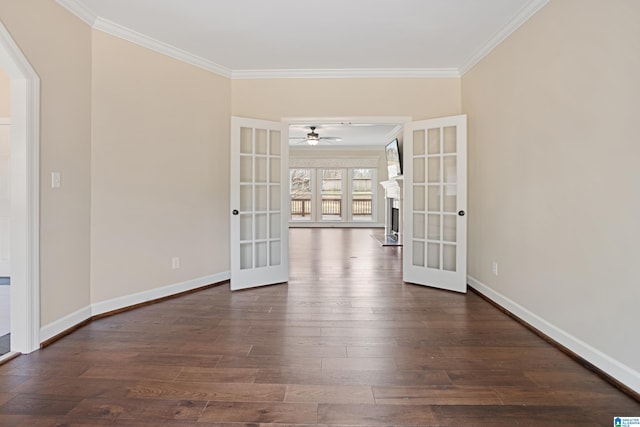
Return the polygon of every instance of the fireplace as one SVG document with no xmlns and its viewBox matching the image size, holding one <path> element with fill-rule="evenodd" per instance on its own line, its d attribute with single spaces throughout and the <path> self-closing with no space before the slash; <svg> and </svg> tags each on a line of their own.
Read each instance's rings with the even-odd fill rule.
<svg viewBox="0 0 640 427">
<path fill-rule="evenodd" d="M 395 244 L 401 245 L 402 243 L 402 187 L 403 181 L 401 177 L 381 182 L 381 184 L 385 190 L 385 234 L 388 240 L 396 242 Z"/>
<path fill-rule="evenodd" d="M 389 237 L 397 241 L 399 237 L 400 213 L 400 209 L 392 205 L 391 210 L 391 225 L 390 230 Z M 398 202 L 396 199 L 394 202 Z"/>
</svg>

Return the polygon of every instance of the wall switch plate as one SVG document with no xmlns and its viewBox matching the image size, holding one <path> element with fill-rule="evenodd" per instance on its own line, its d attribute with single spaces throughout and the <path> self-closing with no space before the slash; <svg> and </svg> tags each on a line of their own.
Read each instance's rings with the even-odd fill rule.
<svg viewBox="0 0 640 427">
<path fill-rule="evenodd" d="M 51 187 L 54 188 L 60 188 L 61 184 L 61 176 L 60 172 L 52 172 L 51 175 Z"/>
<path fill-rule="evenodd" d="M 493 261 L 492 266 L 492 272 L 494 276 L 498 276 L 498 263 L 495 261 Z"/>
<path fill-rule="evenodd" d="M 173 257 L 171 260 L 171 265 L 172 269 L 179 269 L 180 267 L 180 261 L 179 257 Z"/>
</svg>

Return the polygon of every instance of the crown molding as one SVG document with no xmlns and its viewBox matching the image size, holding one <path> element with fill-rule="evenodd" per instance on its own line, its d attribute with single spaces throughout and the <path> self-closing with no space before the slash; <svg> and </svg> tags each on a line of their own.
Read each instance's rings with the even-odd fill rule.
<svg viewBox="0 0 640 427">
<path fill-rule="evenodd" d="M 403 129 L 403 125 L 396 125 L 385 137 L 386 142 L 385 145 L 390 142 L 395 138 L 398 137 L 402 138 L 401 137 L 400 133 L 401 133 Z"/>
<path fill-rule="evenodd" d="M 439 68 L 386 68 L 379 69 L 373 68 L 339 69 L 273 69 L 251 70 L 233 70 L 211 61 L 108 20 L 97 16 L 94 12 L 77 0 L 55 0 L 59 4 L 83 21 L 95 29 L 120 38 L 178 60 L 231 79 L 284 79 L 295 78 L 299 79 L 338 78 L 459 78 L 471 69 L 510 35 L 549 2 L 549 0 L 533 0 L 523 8 L 501 29 L 475 52 L 469 58 L 460 68 L 451 67 Z"/>
<path fill-rule="evenodd" d="M 96 21 L 98 17 L 91 10 L 81 3 L 76 0 L 56 0 L 58 4 L 59 4 L 65 8 L 74 15 L 86 23 L 90 26 L 93 26 Z"/>
<path fill-rule="evenodd" d="M 471 69 L 500 44 L 510 35 L 547 4 L 550 0 L 533 0 L 524 7 L 503 27 L 496 33 L 473 54 L 459 69 L 459 75 L 462 76 Z"/>
<path fill-rule="evenodd" d="M 108 20 L 98 17 L 92 28 L 95 29 L 157 52 L 175 59 L 229 78 L 232 78 L 232 71 L 225 67 L 193 54 L 130 29 Z"/>
<path fill-rule="evenodd" d="M 461 76 L 458 68 L 401 68 L 385 69 L 364 68 L 360 69 L 277 69 L 255 70 L 233 70 L 230 76 L 234 79 L 280 79 L 297 78 L 302 79 L 306 78 L 310 79 L 323 78 L 458 78 Z"/>
</svg>

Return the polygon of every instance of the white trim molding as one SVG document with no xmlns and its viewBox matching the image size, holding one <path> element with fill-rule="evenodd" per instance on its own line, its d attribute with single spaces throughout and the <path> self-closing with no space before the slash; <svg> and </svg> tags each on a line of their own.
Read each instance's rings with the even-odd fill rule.
<svg viewBox="0 0 640 427">
<path fill-rule="evenodd" d="M 497 32 L 484 44 L 468 58 L 458 70 L 460 76 L 462 76 L 471 69 L 499 45 L 509 36 L 546 5 L 550 0 L 533 0 L 527 4 L 503 27 Z"/>
<path fill-rule="evenodd" d="M 97 15 L 93 13 L 90 9 L 80 2 L 76 0 L 56 0 L 58 3 L 74 15 L 86 23 L 90 26 L 93 26 L 97 18 Z"/>
<path fill-rule="evenodd" d="M 91 306 L 86 306 L 68 315 L 54 321 L 42 327 L 40 331 L 41 342 L 45 342 L 58 335 L 64 332 L 72 329 L 91 318 Z"/>
<path fill-rule="evenodd" d="M 470 276 L 467 276 L 468 285 L 534 328 L 604 372 L 636 392 L 640 393 L 640 372 L 637 371 L 575 337 L 532 312 L 510 299 Z"/>
<path fill-rule="evenodd" d="M 226 281 L 230 279 L 230 272 L 223 272 L 194 279 L 183 282 L 120 297 L 97 303 L 91 305 L 91 315 L 95 316 L 143 303 L 175 295 L 184 292 L 196 289 L 209 285 Z"/>
<path fill-rule="evenodd" d="M 404 124 L 412 121 L 412 117 L 408 116 L 346 116 L 320 117 L 312 116 L 310 117 L 285 117 L 281 118 L 282 122 L 288 125 L 303 124 L 305 125 L 311 122 L 318 125 L 327 124 L 349 124 L 353 125 L 364 124 L 383 124 L 404 125 Z"/>
<path fill-rule="evenodd" d="M 88 8 L 76 0 L 55 0 L 63 7 L 96 30 L 112 35 L 178 60 L 212 72 L 231 79 L 255 79 L 322 78 L 460 78 L 460 71 L 456 68 L 403 68 L 381 69 L 370 68 L 356 69 L 273 69 L 251 70 L 234 70 L 199 56 L 96 15 Z"/>
<path fill-rule="evenodd" d="M 180 61 L 203 69 L 228 78 L 232 78 L 232 71 L 225 67 L 161 41 L 140 33 L 108 20 L 98 17 L 93 25 L 94 29 L 114 36 L 128 41 L 151 50 Z"/>
<path fill-rule="evenodd" d="M 12 130 L 10 138 L 11 150 L 11 247 L 10 252 L 12 279 L 11 306 L 11 350 L 22 353 L 29 353 L 39 348 L 40 342 L 40 298 L 39 241 L 40 213 L 39 209 L 40 149 L 40 78 L 4 26 L 0 21 L 0 65 L 9 76 L 11 87 L 11 116 Z"/>
<path fill-rule="evenodd" d="M 297 79 L 380 78 L 460 78 L 532 16 L 547 4 L 549 0 L 533 0 L 521 9 L 511 20 L 476 51 L 459 67 L 419 68 L 356 68 L 334 69 L 258 69 L 234 70 L 189 52 L 96 15 L 91 9 L 77 0 L 55 0 L 63 7 L 93 28 L 139 45 L 173 58 L 231 79 L 286 79 L 293 78 Z"/>
<path fill-rule="evenodd" d="M 44 342 L 74 328 L 95 316 L 130 307 L 143 303 L 179 294 L 180 293 L 197 289 L 208 285 L 220 283 L 229 280 L 230 276 L 229 271 L 216 274 L 210 275 L 163 287 L 120 297 L 90 305 L 82 308 L 75 312 L 54 321 L 42 327 L 40 331 L 41 342 Z"/>
<path fill-rule="evenodd" d="M 458 78 L 462 76 L 457 68 L 403 68 L 381 69 L 277 69 L 255 70 L 233 70 L 231 74 L 231 79 L 318 79 L 322 78 L 327 79 L 350 78 Z"/>
</svg>

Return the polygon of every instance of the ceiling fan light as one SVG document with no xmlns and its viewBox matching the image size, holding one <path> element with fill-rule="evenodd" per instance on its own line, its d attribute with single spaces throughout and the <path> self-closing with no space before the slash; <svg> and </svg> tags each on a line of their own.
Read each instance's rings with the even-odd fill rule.
<svg viewBox="0 0 640 427">
<path fill-rule="evenodd" d="M 315 139 L 307 139 L 307 143 L 312 146 L 314 146 L 318 144 L 319 140 L 320 139 L 313 138 Z"/>
</svg>

